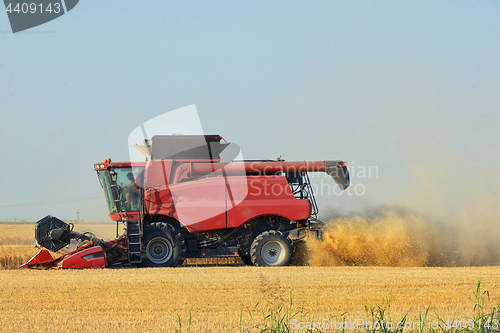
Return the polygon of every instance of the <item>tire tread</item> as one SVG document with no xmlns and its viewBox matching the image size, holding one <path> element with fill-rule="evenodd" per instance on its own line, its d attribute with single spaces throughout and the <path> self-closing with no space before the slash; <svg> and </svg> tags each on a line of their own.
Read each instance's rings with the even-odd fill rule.
<svg viewBox="0 0 500 333">
<path fill-rule="evenodd" d="M 251 259 L 255 266 L 263 266 L 261 265 L 260 265 L 257 259 L 257 248 L 260 242 L 262 242 L 267 236 L 272 235 L 278 236 L 286 240 L 290 246 L 291 250 L 290 258 L 289 261 L 288 265 L 292 262 L 295 256 L 295 247 L 293 243 L 290 239 L 289 237 L 285 236 L 282 232 L 274 230 L 271 230 L 263 232 L 256 237 L 252 243 L 250 251 L 250 255 Z"/>
<path fill-rule="evenodd" d="M 178 267 L 182 265 L 183 264 L 186 257 L 186 253 L 187 249 L 185 241 L 183 237 L 179 231 L 174 227 L 170 224 L 162 222 L 155 222 L 157 223 L 153 223 L 149 224 L 149 226 L 158 228 L 166 234 L 168 234 L 168 233 L 178 241 L 179 245 L 180 254 L 179 257 L 176 262 L 175 261 L 171 267 Z"/>
</svg>

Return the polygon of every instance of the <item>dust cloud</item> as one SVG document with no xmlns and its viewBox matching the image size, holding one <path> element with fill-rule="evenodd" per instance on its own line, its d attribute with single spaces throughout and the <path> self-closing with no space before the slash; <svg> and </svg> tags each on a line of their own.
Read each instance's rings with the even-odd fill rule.
<svg viewBox="0 0 500 333">
<path fill-rule="evenodd" d="M 359 216 L 348 218 L 339 218 L 329 221 L 324 231 L 323 240 L 319 241 L 314 238 L 308 238 L 306 244 L 308 264 L 314 266 L 335 266 L 339 265 L 380 266 L 423 266 L 428 262 L 431 247 L 435 244 L 436 232 L 423 220 L 415 216 L 410 216 L 403 217 L 395 212 L 387 212 L 381 216 L 370 219 Z"/>
<path fill-rule="evenodd" d="M 299 248 L 305 263 L 314 266 L 336 266 L 340 265 L 409 267 L 414 266 L 477 266 L 500 265 L 500 165 L 487 156 L 474 158 L 474 152 L 461 152 L 453 144 L 437 138 L 427 142 L 420 140 L 413 145 L 402 142 L 398 161 L 392 170 L 385 166 L 379 170 L 380 174 L 387 174 L 387 178 L 370 180 L 367 184 L 379 198 L 390 198 L 378 205 L 375 199 L 363 209 L 340 216 L 332 214 L 327 218 L 322 242 L 309 238 Z M 400 177 L 391 183 L 391 177 L 399 173 Z M 364 180 L 352 178 L 353 184 Z"/>
<path fill-rule="evenodd" d="M 440 221 L 428 216 L 420 215 L 409 209 L 382 207 L 353 216 L 332 218 L 326 223 L 322 242 L 313 237 L 307 238 L 304 245 L 300 248 L 304 262 L 312 266 L 382 266 L 405 267 L 428 266 L 479 266 L 500 264 L 500 243 L 498 237 L 500 233 L 500 217 L 497 213 L 497 202 L 484 200 L 471 211 L 464 211 L 451 221 Z"/>
</svg>

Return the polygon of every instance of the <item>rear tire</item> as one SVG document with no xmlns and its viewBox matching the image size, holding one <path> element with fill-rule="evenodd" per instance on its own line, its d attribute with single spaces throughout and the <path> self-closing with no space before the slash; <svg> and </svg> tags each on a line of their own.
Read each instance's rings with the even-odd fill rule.
<svg viewBox="0 0 500 333">
<path fill-rule="evenodd" d="M 262 233 L 256 237 L 251 246 L 250 254 L 252 262 L 257 266 L 288 266 L 294 258 L 294 247 L 292 242 L 289 238 L 279 231 L 271 230 Z"/>
<path fill-rule="evenodd" d="M 154 223 L 144 227 L 143 240 L 144 251 L 142 261 L 142 267 L 176 267 L 182 265 L 185 259 L 186 253 L 186 247 L 184 239 L 177 229 L 175 229 L 172 225 L 164 223 Z"/>
</svg>

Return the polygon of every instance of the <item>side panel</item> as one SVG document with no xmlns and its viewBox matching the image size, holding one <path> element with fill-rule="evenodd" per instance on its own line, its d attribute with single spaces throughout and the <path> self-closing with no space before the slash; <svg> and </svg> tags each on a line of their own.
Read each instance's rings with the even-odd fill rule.
<svg viewBox="0 0 500 333">
<path fill-rule="evenodd" d="M 228 199 L 227 205 L 228 209 L 227 214 L 227 227 L 232 228 L 240 226 L 246 221 L 255 217 L 266 215 L 277 215 L 285 217 L 291 220 L 300 220 L 309 218 L 311 214 L 311 203 L 306 199 L 296 199 L 292 194 L 285 176 L 250 176 L 248 177 L 228 177 L 227 195 Z M 247 193 L 242 201 L 236 204 L 232 202 L 237 202 L 241 193 Z"/>
<path fill-rule="evenodd" d="M 146 191 L 146 198 L 149 202 L 149 214 L 171 216 L 180 221 L 191 232 L 197 232 L 209 230 L 226 228 L 226 212 L 225 189 L 225 182 L 223 177 L 211 177 L 209 178 L 199 179 L 170 185 Z"/>
<path fill-rule="evenodd" d="M 57 264 L 58 267 L 65 268 L 79 268 L 102 267 L 106 267 L 107 265 L 106 255 L 101 246 L 95 246 L 76 253 L 66 258 Z"/>
<path fill-rule="evenodd" d="M 157 188 L 168 185 L 169 181 L 171 177 L 171 173 L 173 161 L 171 160 L 152 160 L 147 163 L 145 171 L 144 178 L 144 188 Z"/>
</svg>

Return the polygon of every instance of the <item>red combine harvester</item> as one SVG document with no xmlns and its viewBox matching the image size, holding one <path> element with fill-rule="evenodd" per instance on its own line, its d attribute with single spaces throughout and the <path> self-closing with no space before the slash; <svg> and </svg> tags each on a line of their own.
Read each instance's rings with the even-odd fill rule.
<svg viewBox="0 0 500 333">
<path fill-rule="evenodd" d="M 309 161 L 291 162 L 280 160 L 249 160 L 222 162 L 221 156 L 227 154 L 235 156 L 239 155 L 239 147 L 233 144 L 222 143 L 220 135 L 171 135 L 167 136 L 155 136 L 143 146 L 136 146 L 146 157 L 146 162 L 113 162 L 109 159 L 94 165 L 103 188 L 111 219 L 124 225 L 125 233 L 114 240 L 106 242 L 89 233 L 78 233 L 72 230 L 73 226 L 51 216 L 47 216 L 36 223 L 36 240 L 42 250 L 21 268 L 46 268 L 55 267 L 70 268 L 103 267 L 127 263 L 145 267 L 173 267 L 182 265 L 185 258 L 240 257 L 245 264 L 260 266 L 285 266 L 290 264 L 294 256 L 294 243 L 302 240 L 308 231 L 321 239 L 321 222 L 317 218 L 318 210 L 307 172 L 324 172 L 330 175 L 343 191 L 349 186 L 349 176 L 345 161 Z M 80 245 L 76 250 L 54 259 L 49 251 L 56 252 L 68 246 L 73 239 Z"/>
</svg>

